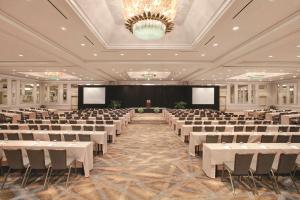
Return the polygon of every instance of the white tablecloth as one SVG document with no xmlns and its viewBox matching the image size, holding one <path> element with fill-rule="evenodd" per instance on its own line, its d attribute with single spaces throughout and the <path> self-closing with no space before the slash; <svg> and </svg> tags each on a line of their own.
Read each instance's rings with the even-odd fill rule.
<svg viewBox="0 0 300 200">
<path fill-rule="evenodd" d="M 190 135 L 189 145 L 189 149 L 188 150 L 190 155 L 195 156 L 195 146 L 204 144 L 206 140 L 206 136 L 209 135 L 219 135 L 219 142 L 221 142 L 221 135 L 234 135 L 234 143 L 236 140 L 236 136 L 239 135 L 249 135 L 248 143 L 253 143 L 258 142 L 261 140 L 261 136 L 264 135 L 274 135 L 274 141 L 276 141 L 276 137 L 279 135 L 290 135 L 288 136 L 295 135 L 300 135 L 300 132 L 191 132 Z"/>
<path fill-rule="evenodd" d="M 4 157 L 4 154 L 3 149 L 12 149 L 21 148 L 23 151 L 23 155 L 26 156 L 25 149 L 29 148 L 32 149 L 36 148 L 39 149 L 43 148 L 44 149 L 66 149 L 67 151 L 67 155 L 68 157 L 76 159 L 78 161 L 83 163 L 84 169 L 85 177 L 89 177 L 90 170 L 94 169 L 93 168 L 93 143 L 91 142 L 61 142 L 39 141 L 0 141 L 0 157 Z M 47 153 L 46 156 L 48 156 Z"/>
<path fill-rule="evenodd" d="M 233 162 L 236 153 L 245 154 L 250 153 L 254 153 L 255 155 L 252 162 L 256 163 L 256 159 L 257 153 L 277 153 L 273 165 L 275 168 L 278 164 L 279 153 L 300 153 L 300 143 L 287 144 L 289 143 L 262 143 L 260 144 L 254 143 L 236 144 L 238 143 L 224 144 L 209 144 L 207 143 L 203 145 L 203 157 L 202 168 L 206 175 L 211 178 L 215 178 L 216 166 L 221 165 L 225 162 Z"/>
<path fill-rule="evenodd" d="M 77 124 L 73 124 L 73 125 L 77 126 L 81 126 L 81 131 L 83 131 L 83 126 L 92 126 L 93 128 L 93 130 L 95 130 L 95 126 L 104 126 L 105 130 L 106 131 L 108 135 L 112 137 L 112 142 L 114 143 L 116 140 L 116 125 L 114 124 L 104 124 L 96 125 L 88 124 L 90 125 Z M 61 128 L 61 130 L 68 130 L 68 131 L 72 130 L 72 124 L 63 124 L 59 124 Z M 29 129 L 28 125 L 30 124 L 12 124 L 14 125 L 18 125 L 20 130 L 27 130 Z M 38 127 L 40 131 L 40 125 L 46 125 L 44 124 L 34 124 L 38 126 Z M 50 127 L 50 131 L 51 129 L 51 125 L 58 125 L 56 124 L 48 124 Z M 9 125 L 8 123 L 7 125 Z"/>
<path fill-rule="evenodd" d="M 193 126 L 202 126 L 202 130 L 204 133 L 204 126 L 215 126 L 213 127 L 220 126 L 225 126 L 225 132 L 233 132 L 234 130 L 234 126 L 243 126 L 241 125 L 183 125 L 181 129 L 181 133 L 180 138 L 181 136 L 182 141 L 185 141 L 185 137 L 190 135 L 190 131 L 191 133 L 193 130 Z M 267 128 L 266 132 L 278 132 L 278 127 L 283 125 L 254 125 L 253 126 L 255 126 L 255 132 L 257 127 L 258 126 L 267 126 Z M 248 125 L 251 126 L 252 126 L 252 125 Z M 244 126 L 245 128 L 245 125 Z"/>
<path fill-rule="evenodd" d="M 103 154 L 107 153 L 107 132 L 105 131 L 63 131 L 43 130 L 0 130 L 0 133 L 4 133 L 5 137 L 8 134 L 13 133 L 17 133 L 19 134 L 19 138 L 22 138 L 21 134 L 24 133 L 33 133 L 34 139 L 37 140 L 45 141 L 49 141 L 49 137 L 48 134 L 59 134 L 63 135 L 64 134 L 76 134 L 77 136 L 77 140 L 79 140 L 78 135 L 79 134 L 84 134 L 91 135 L 91 139 L 95 144 L 99 144 L 102 145 Z"/>
</svg>

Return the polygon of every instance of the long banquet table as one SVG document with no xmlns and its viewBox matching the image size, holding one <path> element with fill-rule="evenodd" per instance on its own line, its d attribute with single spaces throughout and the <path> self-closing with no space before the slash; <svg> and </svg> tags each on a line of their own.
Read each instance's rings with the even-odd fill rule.
<svg viewBox="0 0 300 200">
<path fill-rule="evenodd" d="M 273 163 L 273 167 L 276 167 L 278 165 L 279 155 L 281 153 L 295 153 L 300 154 L 300 143 L 245 143 L 241 144 L 237 143 L 223 144 L 217 143 L 211 144 L 213 143 L 207 143 L 203 145 L 203 155 L 202 168 L 206 175 L 211 178 L 216 178 L 216 167 L 223 164 L 225 162 L 233 162 L 236 153 L 244 154 L 255 153 L 252 162 L 256 163 L 257 157 L 257 153 L 276 153 L 276 155 Z M 299 160 L 299 155 L 298 158 Z"/>
<path fill-rule="evenodd" d="M 17 123 L 20 119 L 21 121 L 21 114 L 14 113 L 4 112 L 0 112 L 0 114 L 2 114 L 8 117 L 11 117 L 12 119 L 12 123 Z"/>
<path fill-rule="evenodd" d="M 58 125 L 61 127 L 61 131 L 72 131 L 72 125 L 75 126 L 81 126 L 81 129 L 78 131 L 83 131 L 83 127 L 86 126 L 91 126 L 93 127 L 93 131 L 95 131 L 95 126 L 104 126 L 105 130 L 108 133 L 106 134 L 112 137 L 112 142 L 115 143 L 116 139 L 116 125 L 114 124 L 101 124 L 97 125 L 87 124 L 86 125 L 80 124 L 33 124 L 38 126 L 38 130 L 41 130 L 41 125 L 49 125 L 51 131 L 51 126 L 54 125 Z M 32 125 L 30 124 L 0 124 L 3 125 L 16 125 L 22 130 L 29 130 L 29 125 Z"/>
<path fill-rule="evenodd" d="M 239 135 L 249 135 L 248 143 L 252 143 L 259 142 L 261 138 L 262 135 L 273 135 L 274 137 L 274 141 L 276 141 L 277 136 L 280 135 L 285 135 L 289 136 L 296 135 L 300 135 L 300 132 L 191 132 L 190 135 L 189 148 L 188 150 L 190 155 L 195 156 L 195 147 L 199 145 L 203 145 L 205 143 L 207 134 L 208 135 L 219 135 L 219 137 L 218 139 L 220 143 L 221 139 L 221 135 L 234 135 L 234 141 L 236 140 L 236 136 Z"/>
<path fill-rule="evenodd" d="M 34 140 L 49 141 L 49 137 L 48 134 L 62 134 L 60 135 L 67 134 L 76 134 L 77 140 L 79 140 L 78 135 L 81 134 L 86 135 L 90 135 L 91 137 L 91 141 L 95 143 L 96 144 L 102 145 L 102 150 L 103 154 L 107 153 L 107 132 L 105 131 L 63 131 L 45 130 L 0 130 L 0 133 L 3 133 L 5 137 L 8 134 L 17 133 L 19 134 L 19 138 L 22 138 L 21 134 L 24 133 L 32 133 L 34 138 Z"/>
<path fill-rule="evenodd" d="M 182 141 L 185 141 L 185 137 L 189 137 L 191 132 L 193 131 L 193 127 L 198 126 L 203 126 L 201 127 L 208 126 L 215 126 L 213 127 L 221 126 L 225 126 L 225 131 L 223 132 L 233 132 L 234 130 L 234 126 L 248 126 L 246 125 L 183 125 L 181 129 L 181 132 L 180 137 Z M 266 132 L 278 132 L 278 127 L 283 125 L 248 125 L 251 126 L 255 126 L 255 133 L 257 126 L 266 126 L 267 128 Z M 293 126 L 295 126 L 294 124 Z M 289 125 L 288 127 L 290 127 Z"/>
<path fill-rule="evenodd" d="M 12 141 L 0 141 L 0 159 L 2 156 L 3 160 L 5 160 L 5 156 L 3 150 L 4 149 L 14 149 L 18 148 L 22 149 L 23 153 L 23 156 L 26 157 L 27 156 L 25 150 L 26 149 L 60 149 L 66 149 L 67 153 L 67 157 L 73 158 L 77 161 L 82 162 L 84 167 L 84 171 L 85 177 L 89 177 L 90 172 L 93 168 L 93 143 L 91 142 L 61 142 L 39 141 L 14 141 L 10 140 Z M 50 156 L 47 154 L 46 152 L 46 156 Z"/>
</svg>

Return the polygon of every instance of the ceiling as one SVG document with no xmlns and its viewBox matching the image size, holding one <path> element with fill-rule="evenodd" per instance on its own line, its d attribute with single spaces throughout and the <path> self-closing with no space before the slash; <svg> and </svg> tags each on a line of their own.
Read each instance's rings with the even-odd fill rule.
<svg viewBox="0 0 300 200">
<path fill-rule="evenodd" d="M 40 77 L 33 75 L 48 72 L 62 72 L 76 78 L 64 78 L 72 80 L 105 81 L 132 81 L 143 80 L 143 78 L 130 77 L 128 72 L 136 72 L 141 74 L 147 72 L 169 74 L 153 81 L 163 83 L 172 81 L 176 82 L 227 81 L 239 81 L 239 79 L 229 79 L 235 76 L 242 76 L 248 73 L 280 73 L 281 75 L 271 77 L 261 76 L 260 81 L 274 81 L 282 79 L 300 78 L 300 0 L 178 0 L 177 15 L 175 19 L 175 29 L 163 39 L 154 41 L 142 41 L 135 38 L 123 25 L 122 6 L 122 0 L 20 0 L 18 1 L 0 1 L 0 74 L 31 78 L 39 80 L 47 80 L 47 77 Z"/>
</svg>

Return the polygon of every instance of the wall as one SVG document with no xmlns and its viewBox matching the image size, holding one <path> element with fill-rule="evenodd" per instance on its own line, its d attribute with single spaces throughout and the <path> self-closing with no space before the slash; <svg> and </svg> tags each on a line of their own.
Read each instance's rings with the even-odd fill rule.
<svg viewBox="0 0 300 200">
<path fill-rule="evenodd" d="M 232 82 L 215 82 L 214 84 L 220 86 L 220 96 L 224 97 L 226 103 L 224 106 L 227 111 L 241 111 L 249 109 L 265 108 L 274 105 L 281 109 L 291 109 L 300 111 L 300 79 L 291 79 L 289 80 L 282 80 L 274 82 L 238 82 L 240 83 Z M 68 110 L 72 109 L 72 95 L 75 100 L 78 97 L 77 84 L 92 84 L 107 85 L 109 82 L 102 82 L 70 81 L 42 81 L 5 75 L 0 75 L 0 79 L 7 79 L 7 98 L 6 100 L 7 104 L 0 104 L 0 108 L 20 108 L 37 107 L 41 105 L 45 105 L 49 108 L 54 108 L 64 110 Z M 295 100 L 294 104 L 284 105 L 277 103 L 278 89 L 277 91 L 278 84 L 293 84 L 296 86 L 295 91 Z M 238 85 L 248 85 L 249 92 L 253 86 L 256 90 L 255 98 L 254 102 L 242 103 L 237 103 L 238 95 L 237 93 L 238 89 Z M 22 103 L 20 92 L 22 83 L 34 84 L 33 95 L 33 103 Z M 187 85 L 187 83 L 165 81 L 161 82 L 133 81 L 125 81 L 123 82 L 118 82 L 112 83 L 118 85 L 138 85 L 145 84 L 150 85 L 154 84 L 171 85 L 182 84 Z M 47 96 L 45 89 L 44 90 L 45 85 L 58 85 L 58 102 L 54 103 L 49 102 L 46 98 Z M 234 94 L 235 103 L 230 103 L 230 85 L 234 85 L 235 96 Z M 62 96 L 63 90 L 63 84 L 67 85 L 67 98 L 64 102 Z M 259 105 L 259 96 L 266 96 L 266 105 Z M 209 85 L 212 83 L 206 82 L 194 82 L 189 85 Z M 258 85 L 267 85 L 266 89 L 260 90 Z M 38 92 L 40 92 L 40 101 L 37 97 Z M 249 100 L 251 99 L 250 91 L 248 94 Z M 0 83 L 0 93 L 3 89 Z M 36 88 L 39 83 L 40 89 Z"/>
</svg>

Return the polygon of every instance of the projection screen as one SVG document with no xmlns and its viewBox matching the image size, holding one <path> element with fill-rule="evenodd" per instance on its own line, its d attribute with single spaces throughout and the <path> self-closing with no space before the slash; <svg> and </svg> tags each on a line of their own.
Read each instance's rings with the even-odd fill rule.
<svg viewBox="0 0 300 200">
<path fill-rule="evenodd" d="M 105 87 L 84 87 L 83 90 L 83 104 L 105 104 Z"/>
<path fill-rule="evenodd" d="M 214 104 L 214 92 L 215 94 L 214 88 L 198 88 L 194 87 L 196 88 L 192 88 L 192 104 Z"/>
</svg>

